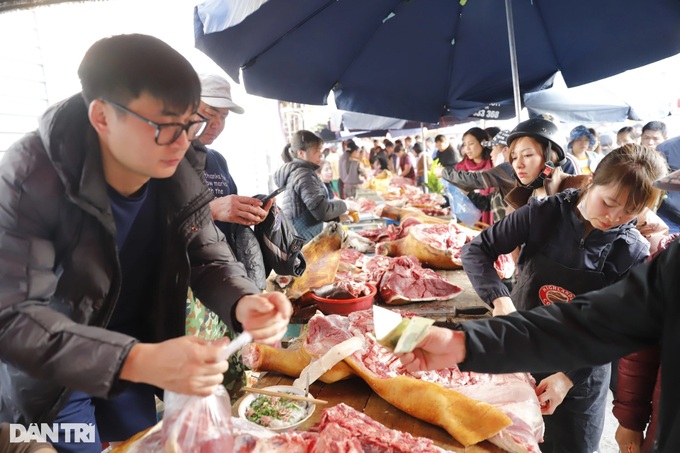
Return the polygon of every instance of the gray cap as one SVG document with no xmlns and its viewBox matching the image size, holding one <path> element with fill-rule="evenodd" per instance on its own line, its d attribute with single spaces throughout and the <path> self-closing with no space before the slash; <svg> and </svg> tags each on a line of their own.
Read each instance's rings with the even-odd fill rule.
<svg viewBox="0 0 680 453">
<path fill-rule="evenodd" d="M 226 108 L 235 113 L 240 114 L 244 113 L 244 109 L 233 101 L 231 95 L 231 87 L 228 81 L 221 76 L 208 74 L 199 75 L 201 84 L 201 100 L 212 107 L 219 108 Z"/>
</svg>

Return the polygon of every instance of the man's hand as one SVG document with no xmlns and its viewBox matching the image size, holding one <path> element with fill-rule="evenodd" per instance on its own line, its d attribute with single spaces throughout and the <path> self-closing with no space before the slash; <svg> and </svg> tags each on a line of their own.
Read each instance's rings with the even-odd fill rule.
<svg viewBox="0 0 680 453">
<path fill-rule="evenodd" d="M 208 341 L 191 336 L 185 336 L 155 344 L 139 343 L 133 346 L 124 363 L 119 377 L 127 381 L 150 384 L 168 390 L 183 394 L 203 396 L 211 395 L 223 380 L 223 374 L 228 370 L 228 360 L 218 361 L 220 352 L 229 340 L 225 339 L 210 344 Z"/>
<path fill-rule="evenodd" d="M 641 446 L 644 439 L 642 432 L 630 430 L 619 425 L 615 434 L 615 439 L 619 446 L 620 451 L 624 453 L 641 453 Z"/>
<path fill-rule="evenodd" d="M 399 359 L 408 371 L 421 371 L 442 369 L 451 367 L 463 361 L 466 355 L 465 338 L 465 333 L 461 331 L 455 331 L 450 329 L 437 327 L 433 327 L 428 328 L 428 333 L 413 351 L 399 356 Z"/>
<path fill-rule="evenodd" d="M 557 407 L 562 403 L 568 392 L 573 387 L 573 383 L 563 372 L 558 372 L 542 380 L 538 385 L 536 389 L 536 393 L 541 407 L 541 411 L 543 415 L 548 415 L 553 414 Z"/>
<path fill-rule="evenodd" d="M 506 296 L 505 296 L 492 300 L 493 312 L 493 316 L 500 316 L 509 314 L 517 311 L 511 298 Z"/>
<path fill-rule="evenodd" d="M 210 202 L 210 206 L 213 219 L 224 222 L 236 223 L 248 226 L 259 224 L 265 219 L 273 203 L 273 199 L 269 202 L 263 208 L 262 201 L 256 198 L 236 195 L 230 195 L 217 198 Z"/>
<path fill-rule="evenodd" d="M 273 345 L 277 344 L 281 339 L 285 333 L 293 310 L 292 305 L 285 295 L 277 292 L 259 294 L 257 295 L 250 295 L 242 297 L 238 302 L 236 308 L 236 318 L 242 325 L 244 330 L 250 332 L 255 342 Z"/>
</svg>

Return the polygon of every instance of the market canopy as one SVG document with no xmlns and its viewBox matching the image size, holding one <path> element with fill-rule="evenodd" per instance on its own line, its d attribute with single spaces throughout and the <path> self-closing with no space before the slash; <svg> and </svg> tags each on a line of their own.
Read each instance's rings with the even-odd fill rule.
<svg viewBox="0 0 680 453">
<path fill-rule="evenodd" d="M 207 54 L 235 80 L 243 80 L 248 93 L 270 98 L 317 105 L 326 104 L 328 94 L 333 91 L 338 109 L 434 123 L 444 115 L 462 119 L 490 103 L 514 98 L 512 68 L 517 67 L 521 92 L 525 93 L 549 86 L 555 73 L 561 72 L 568 86 L 577 86 L 680 53 L 680 2 L 676 0 L 649 0 L 622 5 L 621 0 L 505 0 L 511 6 L 513 34 L 509 34 L 505 8 L 501 0 L 309 0 L 302 2 L 273 0 L 210 0 L 196 7 L 195 19 L 196 46 Z M 516 65 L 511 65 L 510 36 L 514 36 Z"/>
</svg>

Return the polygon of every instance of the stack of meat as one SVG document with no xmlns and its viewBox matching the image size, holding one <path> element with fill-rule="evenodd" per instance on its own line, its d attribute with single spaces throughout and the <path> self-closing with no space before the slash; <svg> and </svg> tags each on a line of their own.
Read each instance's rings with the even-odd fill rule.
<svg viewBox="0 0 680 453">
<path fill-rule="evenodd" d="M 425 215 L 416 210 L 402 209 L 386 206 L 382 206 L 376 210 L 376 214 L 389 218 L 400 221 L 398 226 L 390 225 L 385 228 L 368 229 L 358 233 L 376 243 L 376 253 L 391 256 L 414 255 L 423 265 L 436 269 L 462 269 L 461 255 L 463 246 L 477 236 L 479 232 L 456 223 Z M 501 278 L 508 278 L 512 276 L 515 270 L 514 262 L 509 255 L 502 255 L 495 262 L 496 270 Z"/>
<path fill-rule="evenodd" d="M 344 291 L 355 295 L 367 293 L 365 283 L 371 283 L 378 289 L 380 299 L 390 304 L 400 304 L 451 299 L 462 292 L 461 288 L 449 283 L 441 276 L 430 269 L 422 267 L 419 260 L 412 256 L 401 256 L 393 258 L 380 255 L 370 257 L 354 249 L 346 246 L 354 244 L 350 233 L 346 233 L 338 224 L 331 223 L 322 232 L 302 249 L 307 262 L 307 268 L 303 276 L 298 278 L 278 277 L 270 280 L 270 290 L 282 290 L 293 300 L 304 299 L 303 295 L 311 290 L 320 295 Z M 362 236 L 355 236 L 366 241 Z M 335 284 L 335 288 L 328 287 Z"/>
<path fill-rule="evenodd" d="M 397 176 L 378 178 L 370 180 L 365 188 L 375 190 L 389 205 L 401 208 L 416 208 L 429 215 L 444 216 L 450 214 L 450 209 L 441 206 L 445 204 L 445 200 L 442 195 L 433 193 L 424 193 L 422 188 L 413 185 L 411 180 Z"/>
<path fill-rule="evenodd" d="M 350 249 L 344 249 L 341 254 L 341 266 L 336 275 L 336 284 L 340 285 L 347 281 L 371 283 L 378 288 L 379 299 L 387 304 L 397 305 L 410 303 L 453 299 L 462 292 L 461 288 L 446 281 L 443 277 L 432 270 L 422 267 L 418 259 L 412 256 L 387 257 L 383 255 L 367 256 Z"/>
<path fill-rule="evenodd" d="M 363 342 L 363 348 L 349 356 L 321 376 L 323 382 L 332 382 L 356 374 L 362 378 L 384 399 L 410 415 L 443 427 L 462 444 L 467 446 L 486 439 L 511 452 L 539 452 L 538 443 L 542 441 L 543 423 L 539 403 L 535 393 L 533 379 L 527 374 L 494 375 L 462 372 L 456 367 L 436 371 L 411 373 L 406 371 L 396 357 L 374 340 L 372 310 L 365 310 L 344 316 L 318 314 L 309 321 L 306 337 L 298 349 L 281 350 L 259 345 L 250 345 L 243 349 L 244 362 L 252 369 L 276 371 L 292 376 L 298 376 L 304 367 L 313 360 L 322 356 L 333 347 L 353 337 L 359 337 Z"/>
</svg>

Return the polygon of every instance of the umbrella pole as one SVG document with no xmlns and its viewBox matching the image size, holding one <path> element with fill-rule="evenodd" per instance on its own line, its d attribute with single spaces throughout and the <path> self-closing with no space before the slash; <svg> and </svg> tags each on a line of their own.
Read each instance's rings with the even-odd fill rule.
<svg viewBox="0 0 680 453">
<path fill-rule="evenodd" d="M 521 105 L 521 97 L 519 79 L 514 29 L 514 25 L 512 9 L 512 0 L 505 0 L 506 18 L 508 33 L 510 56 L 512 76 L 514 101 L 517 121 L 519 123 L 520 121 Z"/>
<path fill-rule="evenodd" d="M 428 191 L 427 187 L 428 179 L 428 173 L 429 169 L 427 163 L 427 150 L 425 145 L 426 141 L 424 130 L 424 126 L 422 122 L 420 124 L 421 129 L 421 133 L 423 148 L 421 152 L 424 156 L 423 160 L 424 178 L 423 190 L 426 194 Z M 416 164 L 417 166 L 417 161 Z"/>
</svg>

